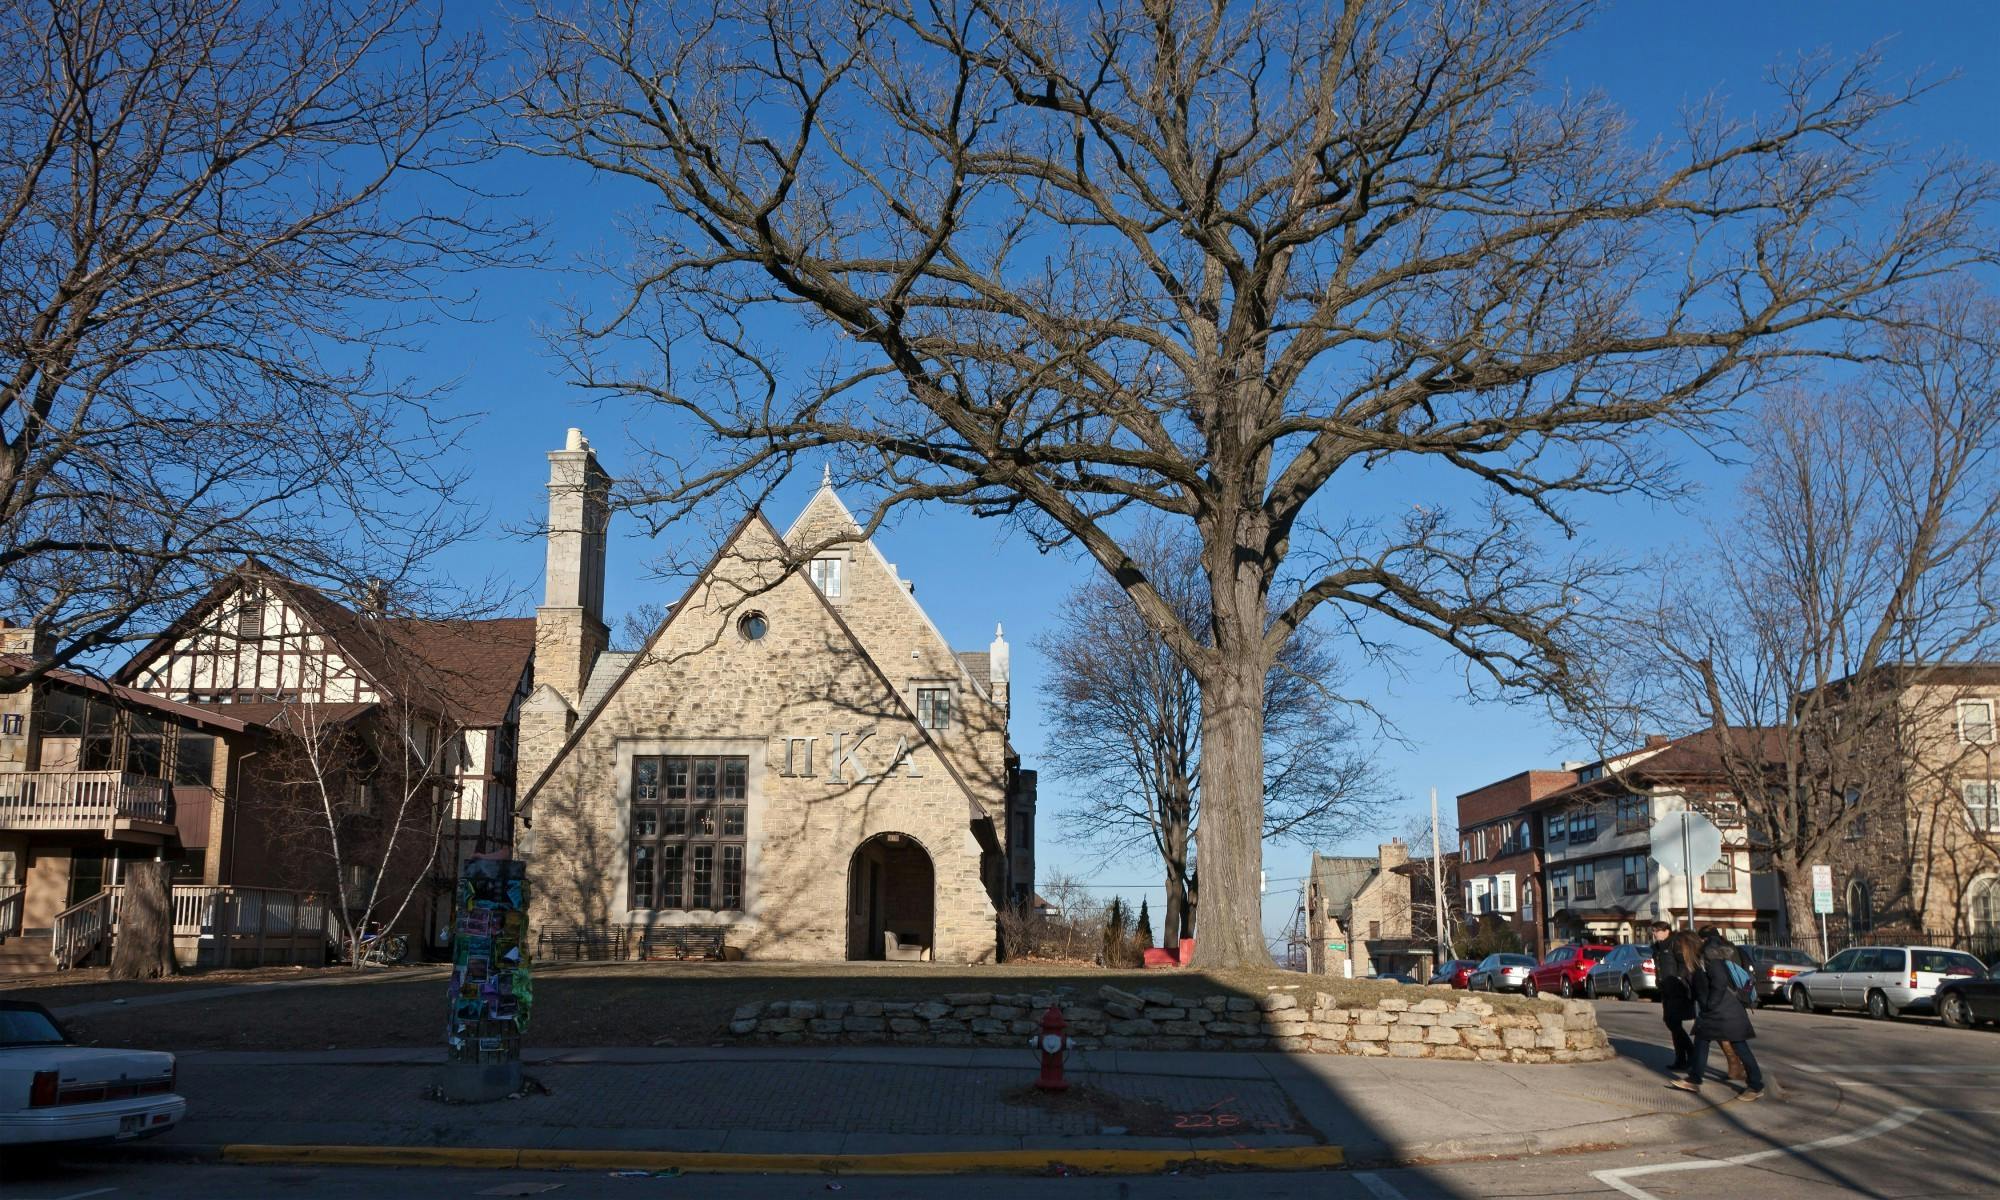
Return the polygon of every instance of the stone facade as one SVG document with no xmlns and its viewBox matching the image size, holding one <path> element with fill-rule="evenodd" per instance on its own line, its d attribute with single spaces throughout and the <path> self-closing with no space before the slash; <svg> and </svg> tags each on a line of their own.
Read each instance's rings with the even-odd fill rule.
<svg viewBox="0 0 2000 1200">
<path fill-rule="evenodd" d="M 1047 993 L 951 993 L 929 1000 L 781 1000 L 742 1006 L 733 1012 L 729 1032 L 740 1038 L 781 1043 L 816 1042 L 894 1043 L 944 1046 L 1023 1045 L 1040 1030 L 1040 1017 L 1052 1003 L 1060 1003 L 1074 1043 L 1080 1049 L 1247 1050 L 1530 1063 L 1601 1061 L 1615 1056 L 1589 1002 L 1546 999 L 1503 1010 L 1482 997 L 1445 988 L 1404 988 L 1398 995 L 1366 1000 L 1313 991 L 1274 991 L 1260 998 L 1238 995 L 1181 996 L 1157 987 L 1131 992 L 1105 985 L 1091 1004 Z"/>
<path fill-rule="evenodd" d="M 622 926 L 636 952 L 649 932 L 677 926 L 721 928 L 730 951 L 752 957 L 807 960 L 882 957 L 888 932 L 936 961 L 981 962 L 995 959 L 997 910 L 1009 893 L 1008 810 L 1033 802 L 1007 744 L 1005 641 L 983 654 L 977 674 L 952 650 L 828 486 L 823 486 L 787 534 L 753 513 L 652 637 L 594 703 L 541 686 L 522 711 L 522 759 L 544 764 L 526 804 L 534 878 L 532 921 L 539 927 Z M 652 907 L 634 884 L 635 763 L 650 756 L 713 756 L 747 762 L 740 905 Z"/>
</svg>

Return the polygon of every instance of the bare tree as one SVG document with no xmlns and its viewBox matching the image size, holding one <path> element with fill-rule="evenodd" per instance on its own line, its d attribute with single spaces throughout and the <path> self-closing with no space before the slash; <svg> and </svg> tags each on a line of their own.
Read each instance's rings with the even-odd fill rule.
<svg viewBox="0 0 2000 1200">
<path fill-rule="evenodd" d="M 514 97 L 530 150 L 582 164 L 641 192 L 623 300 L 606 313 L 578 312 L 559 344 L 581 388 L 659 405 L 663 447 L 625 499 L 655 524 L 768 492 L 801 458 L 840 448 L 845 475 L 871 487 L 870 529 L 900 504 L 947 503 L 1013 521 L 1044 546 L 1075 546 L 1111 576 L 1201 684 L 1203 965 L 1268 962 L 1260 915 L 1264 686 L 1279 651 L 1317 610 L 1356 640 L 1399 628 L 1441 640 L 1502 692 L 1573 693 L 1574 619 L 1604 575 L 1587 560 L 1544 552 L 1540 531 L 1572 532 L 1571 497 L 1670 492 L 1676 485 L 1654 435 L 1707 429 L 1713 414 L 1807 355 L 1840 352 L 1839 330 L 1874 316 L 1889 292 L 1992 254 L 1978 220 L 1995 193 L 1992 171 L 1945 155 L 1916 160 L 1875 136 L 1882 119 L 1921 89 L 1878 86 L 1875 62 L 1803 61 L 1778 71 L 1757 117 L 1731 121 L 1713 101 L 1689 109 L 1679 139 L 1635 145 L 1627 120 L 1599 95 L 1547 92 L 1537 71 L 1590 7 L 1582 1 L 1201 5 L 1126 0 L 1080 7 L 1027 0 L 621 3 L 560 11 L 551 0 L 522 24 L 531 66 Z M 1191 629 L 1130 551 L 1127 516 L 1149 509 L 1190 528 L 1201 543 L 1209 628 Z M 1484 494 L 1461 512 L 1432 500 L 1396 511 L 1364 500 L 1370 472 Z"/>
<path fill-rule="evenodd" d="M 451 41 L 417 0 L 308 0 L 278 7 L 213 0 L 7 0 L 0 4 L 0 609 L 34 619 L 53 637 L 54 655 L 0 685 L 24 689 L 45 671 L 163 623 L 248 556 L 353 595 L 370 575 L 401 582 L 468 519 L 451 500 L 456 477 L 440 464 L 457 430 L 430 407 L 435 392 L 382 371 L 376 356 L 404 348 L 425 315 L 453 303 L 441 286 L 446 270 L 499 257 L 514 241 L 455 180 L 476 156 L 454 132 L 482 107 L 473 81 L 485 56 L 477 41 Z"/>
<path fill-rule="evenodd" d="M 1716 785 L 1690 797 L 1697 807 L 1744 804 L 1758 851 L 1769 854 L 1794 931 L 1813 927 L 1809 866 L 1838 857 L 1842 841 L 1871 819 L 1920 840 L 1941 833 L 1929 815 L 1944 806 L 1948 829 L 1992 839 L 1966 818 L 1953 787 L 1968 754 L 1984 754 L 1987 747 L 1961 744 L 1954 720 L 1967 662 L 1989 661 L 2000 646 L 2000 354 L 2000 305 L 1966 285 L 1938 289 L 1882 327 L 1866 371 L 1844 384 L 1784 391 L 1770 400 L 1748 440 L 1752 454 L 1741 509 L 1715 532 L 1708 560 L 1679 563 L 1659 607 L 1636 636 L 1617 640 L 1639 652 L 1628 666 L 1626 726 L 1661 721 L 1711 728 Z"/>
<path fill-rule="evenodd" d="M 271 724 L 278 740 L 258 769 L 263 784 L 259 817 L 299 864 L 304 883 L 328 891 L 341 937 L 355 969 L 363 966 L 365 934 L 396 929 L 419 889 L 429 882 L 456 805 L 462 728 L 453 721 L 446 706 L 396 697 L 364 707 L 306 702 L 288 703 Z"/>
<path fill-rule="evenodd" d="M 1199 836 L 1202 729 L 1199 679 L 1144 619 L 1126 591 L 1101 575 L 1073 590 L 1035 648 L 1047 665 L 1049 768 L 1070 783 L 1080 798 L 1063 816 L 1072 835 L 1113 857 L 1142 852 L 1163 870 L 1166 893 L 1162 945 L 1171 951 L 1194 932 L 1196 912 L 1190 897 Z M 1338 838 L 1377 811 L 1382 794 L 1373 759 L 1365 753 L 1338 689 L 1339 667 L 1320 631 L 1308 624 L 1280 650 L 1264 691 L 1264 838 L 1313 844 Z M 1208 594 L 1199 546 L 1192 537 L 1155 524 L 1128 539 L 1136 560 L 1188 629 L 1206 630 Z"/>
</svg>

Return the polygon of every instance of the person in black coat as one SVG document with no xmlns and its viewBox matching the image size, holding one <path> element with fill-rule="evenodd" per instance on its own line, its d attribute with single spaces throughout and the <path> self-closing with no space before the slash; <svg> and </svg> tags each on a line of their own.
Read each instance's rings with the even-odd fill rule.
<svg viewBox="0 0 2000 1200">
<path fill-rule="evenodd" d="M 1681 964 L 1687 971 L 1698 1012 L 1694 1022 L 1692 1056 L 1688 1078 L 1672 1085 L 1683 1090 L 1698 1091 L 1704 1075 L 1710 1043 L 1719 1041 L 1731 1045 L 1746 1070 L 1746 1101 L 1762 1098 L 1764 1077 L 1748 1043 L 1755 1036 L 1748 1011 L 1727 969 L 1736 951 L 1720 936 L 1710 936 L 1694 953 L 1686 940 L 1680 940 Z"/>
<path fill-rule="evenodd" d="M 1674 930 L 1666 921 L 1656 921 L 1652 928 L 1656 979 L 1661 1001 L 1663 1021 L 1670 1033 L 1675 1057 L 1669 1072 L 1685 1071 L 1692 1061 L 1692 1042 L 1686 1027 L 1695 1014 L 1694 1000 L 1685 971 L 1671 941 Z"/>
</svg>

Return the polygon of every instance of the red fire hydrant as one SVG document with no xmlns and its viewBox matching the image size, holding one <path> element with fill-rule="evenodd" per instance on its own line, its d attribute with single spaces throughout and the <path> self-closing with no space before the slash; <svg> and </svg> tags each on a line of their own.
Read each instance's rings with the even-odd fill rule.
<svg viewBox="0 0 2000 1200">
<path fill-rule="evenodd" d="M 1067 1023 L 1057 1005 L 1051 1004 L 1042 1018 L 1041 1032 L 1032 1042 L 1040 1057 L 1041 1069 L 1035 1086 L 1041 1090 L 1064 1091 L 1069 1085 L 1063 1075 L 1064 1063 L 1072 1044 L 1066 1032 Z"/>
</svg>

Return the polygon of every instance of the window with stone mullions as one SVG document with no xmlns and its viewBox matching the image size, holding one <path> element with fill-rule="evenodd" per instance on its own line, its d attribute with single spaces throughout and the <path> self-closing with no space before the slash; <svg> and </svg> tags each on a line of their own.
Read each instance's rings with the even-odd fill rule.
<svg viewBox="0 0 2000 1200">
<path fill-rule="evenodd" d="M 951 690 L 946 687 L 918 687 L 916 691 L 916 706 L 919 723 L 926 729 L 942 729 L 949 726 L 951 713 Z"/>
<path fill-rule="evenodd" d="M 647 756 L 634 759 L 631 789 L 631 863 L 628 906 L 633 909 L 739 910 L 743 907 L 748 758 L 742 757 L 686 756 Z"/>
</svg>

